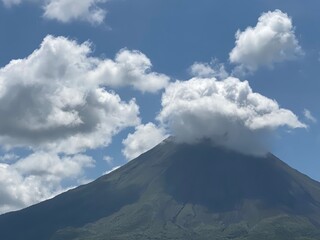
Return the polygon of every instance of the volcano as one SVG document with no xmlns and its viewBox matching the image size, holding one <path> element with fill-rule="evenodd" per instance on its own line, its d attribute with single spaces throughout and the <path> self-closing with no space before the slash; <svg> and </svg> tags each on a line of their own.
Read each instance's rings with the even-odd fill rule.
<svg viewBox="0 0 320 240">
<path fill-rule="evenodd" d="M 175 143 L 173 139 L 169 138 L 154 148 L 138 157 L 119 169 L 92 182 L 64 193 L 56 197 L 25 209 L 0 216 L 0 239 L 5 240 L 153 240 L 224 240 L 228 239 L 241 240 L 320 240 L 320 183 L 315 181 L 293 169 L 271 154 L 261 157 L 245 155 L 215 146 L 207 141 L 192 145 Z"/>
</svg>

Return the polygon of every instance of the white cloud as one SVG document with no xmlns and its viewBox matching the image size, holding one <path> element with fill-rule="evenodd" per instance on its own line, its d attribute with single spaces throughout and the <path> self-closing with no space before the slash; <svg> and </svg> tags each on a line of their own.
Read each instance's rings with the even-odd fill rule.
<svg viewBox="0 0 320 240">
<path fill-rule="evenodd" d="M 149 123 L 145 125 L 140 125 L 135 128 L 135 132 L 132 134 L 128 134 L 127 138 L 123 140 L 124 149 L 122 151 L 127 160 L 131 160 L 137 157 L 141 154 L 149 150 L 154 147 L 162 141 L 168 136 L 165 132 L 165 130 L 160 127 L 158 127 L 152 123 Z"/>
<path fill-rule="evenodd" d="M 75 21 L 84 21 L 89 22 L 93 24 L 101 24 L 104 20 L 106 16 L 107 11 L 100 6 L 108 0 L 24 0 L 26 1 L 18 0 L 2 0 L 2 1 L 6 7 L 11 7 L 15 5 L 18 5 L 24 2 L 28 2 L 33 3 L 39 5 L 43 8 L 44 12 L 44 17 L 48 19 L 55 20 L 64 23 Z"/>
<path fill-rule="evenodd" d="M 292 60 L 304 54 L 296 38 L 291 18 L 287 14 L 282 12 L 279 10 L 274 10 L 276 11 L 264 13 L 259 17 L 257 25 L 254 27 L 249 27 L 242 32 L 239 29 L 236 34 L 236 46 L 230 53 L 230 60 L 231 62 L 239 65 L 237 70 L 247 71 L 251 72 L 257 70 L 258 67 L 263 66 L 272 67 L 274 63 L 282 62 L 286 60 Z"/>
<path fill-rule="evenodd" d="M 224 79 L 228 77 L 229 75 L 225 69 L 225 66 L 217 61 L 218 60 L 213 60 L 213 61 L 208 64 L 208 63 L 195 62 L 189 69 L 192 76 L 197 77 L 207 78 L 214 77 L 218 79 Z"/>
<path fill-rule="evenodd" d="M 31 205 L 67 190 L 61 186 L 62 180 L 70 179 L 82 176 L 84 169 L 93 166 L 94 162 L 92 158 L 84 155 L 78 155 L 59 157 L 57 154 L 38 152 L 20 160 L 13 164 L 8 164 L 0 163 L 0 213 L 19 209 Z"/>
<path fill-rule="evenodd" d="M 94 164 L 93 158 L 80 154 L 85 150 L 108 146 L 113 136 L 125 128 L 140 125 L 139 108 L 134 99 L 127 102 L 123 101 L 110 87 L 119 87 L 130 86 L 143 92 L 154 92 L 163 88 L 168 84 L 169 77 L 151 71 L 151 61 L 141 52 L 123 49 L 116 55 L 115 60 L 98 58 L 91 56 L 91 44 L 87 42 L 79 44 L 75 41 L 62 37 L 47 36 L 38 48 L 26 58 L 14 60 L 0 69 L 0 146 L 7 151 L 0 159 L 0 212 L 18 209 L 25 207 L 55 195 L 66 189 L 72 183 L 85 182 L 87 179 L 83 171 Z M 10 153 L 15 151 L 17 147 L 27 148 L 30 155 L 22 158 Z M 67 180 L 67 187 L 62 184 Z M 105 159 L 111 161 L 110 157 Z"/>
<path fill-rule="evenodd" d="M 186 81 L 177 81 L 169 85 L 162 97 L 162 109 L 157 118 L 171 133 L 179 142 L 195 142 L 205 138 L 210 139 L 216 144 L 239 151 L 252 154 L 263 154 L 266 150 L 264 144 L 265 139 L 275 130 L 280 127 L 297 128 L 304 128 L 307 126 L 300 122 L 296 116 L 291 111 L 279 107 L 278 103 L 258 93 L 253 92 L 247 81 L 240 81 L 238 78 L 229 78 L 218 82 L 215 78 L 196 78 Z"/>
<path fill-rule="evenodd" d="M 73 21 L 78 20 L 87 21 L 94 24 L 99 24 L 103 22 L 105 18 L 106 14 L 106 10 L 99 7 L 98 4 L 106 2 L 106 0 L 80 0 L 82 1 L 76 0 L 49 0 L 44 6 L 44 16 L 45 18 L 57 20 L 64 23 Z"/>
<path fill-rule="evenodd" d="M 100 62 L 96 69 L 91 73 L 90 77 L 99 80 L 100 82 L 112 87 L 116 87 L 131 86 L 136 89 L 143 92 L 149 92 L 154 93 L 166 87 L 170 79 L 168 76 L 151 71 L 152 65 L 151 61 L 142 53 L 138 51 L 130 51 L 126 49 L 122 49 L 116 56 L 114 61 L 109 59 Z"/>
<path fill-rule="evenodd" d="M 18 147 L 28 148 L 33 153 L 22 159 L 15 155 L 7 153 L 1 157 L 0 174 L 0 212 L 22 208 L 45 199 L 66 189 L 60 184 L 67 179 L 82 180 L 87 178 L 83 174 L 84 169 L 93 165 L 93 160 L 89 157 L 78 153 L 90 149 L 107 146 L 111 141 L 113 136 L 126 127 L 131 127 L 140 124 L 139 108 L 134 99 L 126 103 L 114 92 L 106 89 L 109 87 L 117 87 L 130 86 L 143 92 L 155 92 L 165 87 L 169 81 L 168 77 L 151 71 L 152 64 L 148 58 L 141 52 L 124 49 L 117 54 L 115 60 L 91 57 L 91 45 L 87 42 L 81 44 L 63 37 L 46 36 L 40 47 L 27 57 L 23 59 L 13 60 L 0 70 L 0 140 L 0 145 L 8 150 Z"/>
<path fill-rule="evenodd" d="M 98 147 L 107 146 L 110 142 L 112 137 L 124 128 L 140 124 L 139 109 L 134 99 L 126 103 L 114 92 L 106 90 L 105 86 L 126 86 L 130 85 L 139 90 L 153 92 L 159 90 L 167 85 L 169 78 L 163 75 L 150 71 L 151 65 L 150 60 L 143 54 L 137 51 L 121 50 L 117 55 L 115 60 L 95 58 L 90 56 L 91 52 L 91 45 L 87 42 L 80 44 L 63 37 L 46 36 L 39 49 L 35 50 L 31 55 L 24 59 L 14 60 L 0 70 L 0 128 L 1 132 L 0 143 L 8 148 L 13 147 L 30 147 L 35 150 L 54 149 L 58 152 L 77 153 L 89 148 L 93 149 Z"/>
<path fill-rule="evenodd" d="M 11 166 L 18 170 L 20 174 L 24 175 L 43 176 L 53 176 L 61 179 L 74 177 L 79 175 L 84 172 L 82 172 L 84 167 L 93 167 L 94 162 L 92 158 L 88 156 L 79 154 L 77 155 L 60 157 L 56 154 L 45 152 L 37 152 L 30 155 L 25 158 L 20 160 Z"/>
<path fill-rule="evenodd" d="M 318 122 L 317 121 L 317 120 L 310 111 L 311 110 L 306 109 L 305 108 L 303 113 L 305 117 L 305 118 L 314 123 Z"/>
</svg>

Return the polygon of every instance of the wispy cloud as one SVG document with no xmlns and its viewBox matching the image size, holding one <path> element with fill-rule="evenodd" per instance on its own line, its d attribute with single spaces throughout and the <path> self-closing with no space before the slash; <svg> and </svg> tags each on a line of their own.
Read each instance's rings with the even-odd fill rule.
<svg viewBox="0 0 320 240">
<path fill-rule="evenodd" d="M 317 121 L 317 120 L 310 111 L 311 110 L 306 109 L 305 108 L 303 113 L 305 117 L 305 118 L 314 123 L 318 122 Z"/>
</svg>

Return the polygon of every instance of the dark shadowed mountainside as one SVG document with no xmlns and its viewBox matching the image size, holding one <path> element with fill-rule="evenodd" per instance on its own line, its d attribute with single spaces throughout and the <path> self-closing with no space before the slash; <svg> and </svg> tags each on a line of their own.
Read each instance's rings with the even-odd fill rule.
<svg viewBox="0 0 320 240">
<path fill-rule="evenodd" d="M 293 169 L 271 154 L 264 157 L 257 157 L 244 155 L 213 146 L 207 142 L 191 145 L 175 143 L 169 139 L 119 169 L 88 184 L 69 191 L 49 200 L 23 210 L 0 216 L 0 239 L 7 240 L 117 240 L 126 239 L 143 240 L 147 239 L 216 240 L 320 240 L 320 183 L 315 181 Z"/>
</svg>

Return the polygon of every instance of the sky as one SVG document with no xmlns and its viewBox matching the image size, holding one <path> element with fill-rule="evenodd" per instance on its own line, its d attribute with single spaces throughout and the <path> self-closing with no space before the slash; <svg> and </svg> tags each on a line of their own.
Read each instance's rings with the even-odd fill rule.
<svg viewBox="0 0 320 240">
<path fill-rule="evenodd" d="M 306 2 L 277 0 L 257 1 L 174 0 L 0 0 L 0 156 L 0 213 L 21 209 L 54 196 L 66 190 L 93 180 L 114 170 L 153 147 L 169 136 L 174 136 L 177 142 L 195 143 L 204 138 L 209 139 L 216 145 L 246 154 L 263 155 L 270 151 L 291 166 L 314 179 L 320 181 L 320 138 L 319 117 L 320 31 L 318 27 L 320 2 L 313 0 Z"/>
</svg>

